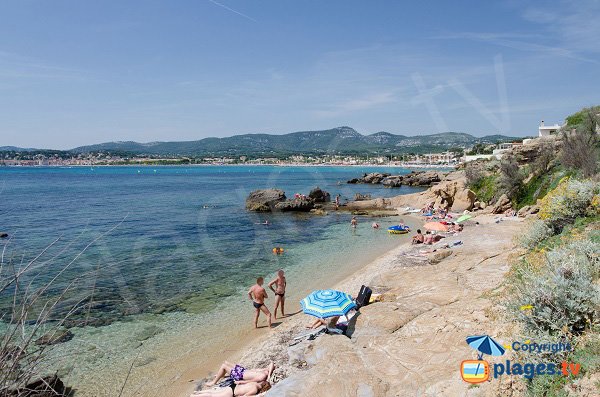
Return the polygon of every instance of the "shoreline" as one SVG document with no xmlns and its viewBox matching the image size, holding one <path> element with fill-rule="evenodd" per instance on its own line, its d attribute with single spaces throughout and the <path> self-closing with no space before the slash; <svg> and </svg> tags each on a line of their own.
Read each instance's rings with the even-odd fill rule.
<svg viewBox="0 0 600 397">
<path fill-rule="evenodd" d="M 461 359 L 468 359 L 471 352 L 463 340 L 469 334 L 497 328 L 492 318 L 486 318 L 484 306 L 491 306 L 491 302 L 482 298 L 483 294 L 500 286 L 508 267 L 508 260 L 513 243 L 511 237 L 521 229 L 521 220 L 508 220 L 496 224 L 496 217 L 489 215 L 478 215 L 479 226 L 472 225 L 458 236 L 445 238 L 449 241 L 461 240 L 464 244 L 448 250 L 450 257 L 435 260 L 436 253 L 423 255 L 418 252 L 430 247 L 414 246 L 406 242 L 382 254 L 359 269 L 327 287 L 339 289 L 356 295 L 361 284 L 370 285 L 375 293 L 383 293 L 384 301 L 369 305 L 361 310 L 352 339 L 327 335 L 321 336 L 307 346 L 301 354 L 304 364 L 297 368 L 289 362 L 288 345 L 293 336 L 303 332 L 308 319 L 303 315 L 293 317 L 269 334 L 253 340 L 242 353 L 223 356 L 222 359 L 237 362 L 249 367 L 263 366 L 270 361 L 276 360 L 275 387 L 266 395 L 295 396 L 294 387 L 302 387 L 308 396 L 319 396 L 338 388 L 335 395 L 347 395 L 347 385 L 323 376 L 335 370 L 349 376 L 356 372 L 356 368 L 338 369 L 349 365 L 339 356 L 346 353 L 365 363 L 365 373 L 375 370 L 381 361 L 397 360 L 397 368 L 387 368 L 391 371 L 403 368 L 408 372 L 390 383 L 398 382 L 416 392 L 429 390 L 466 393 L 468 385 L 460 380 L 456 369 Z M 449 337 L 452 341 L 444 352 L 451 363 L 439 366 L 442 362 L 419 364 L 427 356 L 438 357 L 441 352 L 425 348 L 418 356 L 412 350 L 422 349 L 419 341 L 424 337 L 411 337 L 416 332 L 433 337 L 439 333 L 439 321 L 454 323 L 464 321 L 464 330 L 452 328 Z M 407 333 L 397 342 L 406 345 L 404 349 L 392 345 L 387 348 L 396 352 L 393 358 L 379 348 L 372 352 L 358 349 L 357 345 L 373 343 L 374 339 L 396 338 L 403 333 Z M 172 396 L 189 396 L 200 378 L 196 377 L 194 383 L 174 382 L 169 390 Z M 469 297 L 476 282 L 486 282 L 485 288 L 478 287 L 477 299 Z M 430 378 L 421 376 L 421 370 L 438 374 L 435 382 L 428 382 Z M 384 388 L 368 383 L 375 395 L 385 395 Z M 405 360 L 411 361 L 410 365 L 401 362 Z M 386 377 L 378 383 L 389 381 Z"/>
<path fill-rule="evenodd" d="M 145 164 L 142 163 L 138 164 L 104 164 L 84 165 L 80 164 L 64 165 L 12 165 L 0 166 L 0 169 L 5 168 L 13 169 L 26 168 L 82 168 L 128 167 L 126 168 L 141 167 L 324 167 L 381 168 L 400 168 L 420 170 L 435 169 L 455 170 L 456 165 L 422 164 L 423 165 L 409 164 L 276 164 L 209 164 Z"/>
<path fill-rule="evenodd" d="M 273 322 L 282 322 L 270 330 L 259 328 L 260 333 L 253 333 L 254 330 L 248 327 L 248 332 L 244 338 L 234 339 L 235 349 L 226 349 L 223 353 L 230 352 L 230 354 L 222 355 L 215 359 L 207 359 L 196 361 L 196 364 L 190 364 L 188 369 L 180 374 L 176 380 L 164 390 L 161 396 L 165 393 L 178 397 L 189 396 L 196 387 L 196 383 L 212 375 L 224 360 L 235 362 L 246 361 L 245 357 L 255 346 L 259 346 L 277 337 L 282 331 L 302 324 L 302 328 L 310 319 L 300 311 L 299 299 L 291 300 L 287 302 L 286 310 L 287 315 L 283 321 L 279 318 Z M 392 235 L 397 239 L 402 239 L 399 244 L 375 255 L 361 263 L 350 272 L 344 273 L 333 282 L 329 279 L 324 280 L 320 277 L 318 283 L 311 282 L 309 290 L 336 288 L 345 284 L 373 264 L 384 260 L 397 251 L 410 247 L 410 233 L 405 235 Z M 412 225 L 417 225 L 417 221 L 421 221 L 418 217 L 411 215 L 400 215 Z M 345 291 L 354 296 L 358 294 L 358 289 Z M 259 327 L 266 322 L 265 318 L 262 314 L 259 321 Z M 370 229 L 370 225 L 364 222 L 362 227 Z M 383 229 L 378 231 L 387 234 L 387 230 Z M 422 225 L 413 227 L 414 231 Z M 338 253 L 337 258 L 344 258 Z M 232 341 L 224 341 L 228 344 Z M 269 301 L 268 305 L 274 303 Z M 247 325 L 244 321 L 243 326 Z"/>
</svg>

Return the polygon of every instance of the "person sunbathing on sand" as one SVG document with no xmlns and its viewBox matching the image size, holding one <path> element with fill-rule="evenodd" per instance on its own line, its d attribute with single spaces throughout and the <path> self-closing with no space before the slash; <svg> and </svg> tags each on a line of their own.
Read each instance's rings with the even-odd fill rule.
<svg viewBox="0 0 600 397">
<path fill-rule="evenodd" d="M 261 396 L 272 387 L 268 381 L 254 382 L 246 382 L 242 381 L 232 383 L 230 386 L 224 387 L 214 390 L 204 390 L 195 392 L 189 396 L 192 397 L 224 397 L 247 396 Z"/>
<path fill-rule="evenodd" d="M 205 383 L 205 386 L 211 387 L 217 384 L 226 374 L 238 384 L 243 384 L 251 382 L 267 382 L 275 369 L 274 363 L 270 363 L 268 367 L 255 369 L 247 369 L 238 364 L 233 364 L 229 362 L 225 361 L 220 368 L 212 381 Z"/>
</svg>

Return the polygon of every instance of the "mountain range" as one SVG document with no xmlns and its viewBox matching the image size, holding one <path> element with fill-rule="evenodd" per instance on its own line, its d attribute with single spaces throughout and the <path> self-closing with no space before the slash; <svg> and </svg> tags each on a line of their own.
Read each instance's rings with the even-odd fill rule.
<svg viewBox="0 0 600 397">
<path fill-rule="evenodd" d="M 74 153 L 110 152 L 138 155 L 173 156 L 237 156 L 241 155 L 258 156 L 290 155 L 297 154 L 354 154 L 375 153 L 384 154 L 407 153 L 419 153 L 439 151 L 455 147 L 467 147 L 477 143 L 493 143 L 511 141 L 519 138 L 500 135 L 477 137 L 465 133 L 453 132 L 414 136 L 397 135 L 386 132 L 379 132 L 369 135 L 362 135 L 352 128 L 344 126 L 326 130 L 297 132 L 279 135 L 263 134 L 245 134 L 222 138 L 205 138 L 200 140 L 140 143 L 131 141 L 110 142 L 78 147 L 68 151 Z M 36 149 L 23 149 L 12 147 L 0 147 L 0 151 L 36 151 Z"/>
</svg>

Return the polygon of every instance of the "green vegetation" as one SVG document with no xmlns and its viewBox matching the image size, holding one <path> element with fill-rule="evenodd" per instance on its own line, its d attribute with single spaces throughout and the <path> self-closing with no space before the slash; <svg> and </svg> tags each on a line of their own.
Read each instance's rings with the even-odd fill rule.
<svg viewBox="0 0 600 397">
<path fill-rule="evenodd" d="M 475 193 L 478 200 L 487 203 L 491 203 L 495 197 L 496 191 L 497 175 L 491 174 L 480 178 L 470 185 L 471 190 Z"/>
<path fill-rule="evenodd" d="M 531 222 L 528 229 L 519 240 L 527 252 L 512 268 L 508 281 L 509 296 L 507 305 L 518 322 L 520 331 L 528 338 L 547 341 L 569 341 L 574 347 L 574 351 L 562 353 L 560 357 L 554 355 L 545 359 L 564 360 L 581 364 L 582 373 L 576 377 L 563 377 L 537 376 L 527 382 L 528 394 L 534 396 L 567 396 L 565 386 L 588 374 L 600 372 L 600 230 L 600 184 L 589 180 L 564 177 L 564 173 L 556 172 L 534 184 L 548 191 L 541 199 L 539 219 Z"/>
<path fill-rule="evenodd" d="M 535 205 L 538 199 L 543 198 L 548 192 L 556 187 L 562 178 L 566 177 L 573 176 L 573 172 L 562 169 L 562 167 L 556 167 L 542 174 L 535 174 L 526 182 L 520 188 L 515 198 L 515 208 L 521 208 L 527 205 Z"/>
<path fill-rule="evenodd" d="M 589 108 L 585 108 L 580 111 L 573 114 L 569 116 L 565 119 L 568 128 L 576 128 L 583 123 L 588 113 L 596 114 L 600 113 L 600 106 L 594 106 Z"/>
</svg>

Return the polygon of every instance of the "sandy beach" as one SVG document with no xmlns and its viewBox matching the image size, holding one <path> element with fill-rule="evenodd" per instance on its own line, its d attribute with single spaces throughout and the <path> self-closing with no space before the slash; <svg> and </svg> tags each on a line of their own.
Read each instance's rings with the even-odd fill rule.
<svg viewBox="0 0 600 397">
<path fill-rule="evenodd" d="M 469 335 L 481 333 L 496 334 L 501 327 L 492 308 L 513 252 L 513 238 L 522 228 L 522 219 L 480 215 L 466 225 L 463 232 L 455 236 L 449 236 L 436 246 L 412 246 L 406 243 L 386 253 L 342 281 L 327 286 L 356 295 L 361 285 L 366 284 L 382 297 L 382 301 L 362 308 L 357 318 L 351 337 L 322 335 L 311 341 L 303 340 L 295 345 L 293 338 L 306 333 L 305 327 L 312 319 L 300 313 L 287 318 L 273 330 L 248 335 L 248 339 L 231 341 L 234 352 L 224 352 L 218 359 L 206 360 L 198 356 L 187 371 L 173 381 L 166 395 L 187 396 L 224 360 L 238 362 L 247 367 L 261 367 L 273 361 L 277 367 L 274 376 L 274 387 L 267 395 L 280 396 L 313 396 L 334 395 L 357 396 L 444 395 L 484 395 L 492 392 L 493 385 L 471 388 L 461 380 L 458 368 L 461 361 L 472 358 L 473 353 L 463 340 Z M 448 249 L 439 249 L 440 244 L 459 241 L 463 243 Z"/>
</svg>

